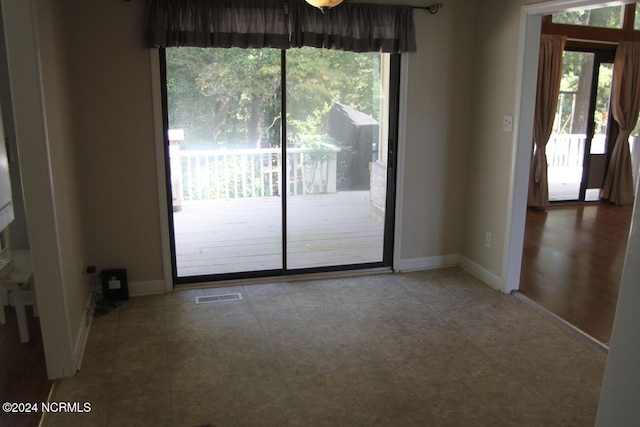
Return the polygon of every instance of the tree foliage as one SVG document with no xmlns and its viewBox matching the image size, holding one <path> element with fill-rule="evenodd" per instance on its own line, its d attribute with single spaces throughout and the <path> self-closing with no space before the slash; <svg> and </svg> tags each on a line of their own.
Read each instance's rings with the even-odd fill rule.
<svg viewBox="0 0 640 427">
<path fill-rule="evenodd" d="M 622 23 L 624 7 L 621 5 L 613 6 L 595 9 L 590 9 L 574 11 L 569 11 L 552 15 L 552 21 L 555 23 L 590 26 L 594 27 L 613 28 L 622 28 Z"/>
<path fill-rule="evenodd" d="M 585 133 L 591 119 L 588 115 L 588 110 L 591 91 L 591 81 L 593 73 L 594 55 L 590 53 L 572 52 L 565 51 L 563 61 L 563 77 L 561 87 L 561 95 L 558 110 L 559 114 L 554 125 L 554 132 L 580 134 Z M 605 28 L 622 28 L 624 10 L 624 6 L 619 5 L 595 9 L 572 11 L 554 14 L 551 20 L 555 23 Z M 596 72 L 598 80 L 594 121 L 596 134 L 605 133 L 609 118 L 609 105 L 613 68 L 611 64 L 602 63 Z M 634 29 L 640 29 L 640 7 L 636 7 Z M 632 134 L 640 134 L 640 125 L 638 125 Z"/>
<path fill-rule="evenodd" d="M 241 144 L 249 140 L 259 141 L 262 136 L 264 118 L 278 114 L 280 100 L 279 51 L 267 49 L 253 50 L 225 49 L 172 48 L 167 50 L 167 88 L 169 125 L 174 128 L 184 128 L 187 139 L 193 142 L 217 142 L 224 141 L 230 144 Z"/>
<path fill-rule="evenodd" d="M 558 133 L 577 134 L 585 134 L 591 119 L 588 115 L 592 80 L 594 76 L 594 54 L 589 52 L 583 52 L 565 51 L 563 57 L 563 75 L 560 89 L 561 93 L 558 108 L 559 115 L 554 126 L 554 131 Z M 596 97 L 596 104 L 594 121 L 596 125 L 595 133 L 603 133 L 606 129 L 609 111 L 609 107 L 613 66 L 604 62 L 596 71 L 598 81 Z"/>
<path fill-rule="evenodd" d="M 286 71 L 285 75 L 288 128 L 290 135 L 326 133 L 326 114 L 333 102 L 341 102 L 375 117 L 379 114 L 378 100 L 380 95 L 380 53 L 353 53 L 311 48 L 291 49 L 284 52 L 272 49 L 225 49 L 169 48 L 166 52 L 168 111 L 170 128 L 185 128 L 185 137 L 189 146 L 272 146 L 280 144 L 281 106 L 281 54 L 286 56 Z"/>
</svg>

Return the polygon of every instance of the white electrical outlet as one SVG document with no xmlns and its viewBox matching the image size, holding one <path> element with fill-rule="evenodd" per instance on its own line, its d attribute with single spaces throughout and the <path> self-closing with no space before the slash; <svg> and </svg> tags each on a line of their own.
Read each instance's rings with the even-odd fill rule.
<svg viewBox="0 0 640 427">
<path fill-rule="evenodd" d="M 490 249 L 491 245 L 492 236 L 490 232 L 486 232 L 485 239 L 485 246 Z"/>
<path fill-rule="evenodd" d="M 503 131 L 506 132 L 511 132 L 512 130 L 513 124 L 513 120 L 512 116 L 504 116 L 503 119 Z"/>
</svg>

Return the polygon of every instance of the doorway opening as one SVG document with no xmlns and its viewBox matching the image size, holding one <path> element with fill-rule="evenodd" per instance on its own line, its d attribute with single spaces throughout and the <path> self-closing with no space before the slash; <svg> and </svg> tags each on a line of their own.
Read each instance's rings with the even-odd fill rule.
<svg viewBox="0 0 640 427">
<path fill-rule="evenodd" d="M 524 249 L 516 269 L 512 263 L 508 268 L 510 278 L 517 274 L 516 287 L 531 299 L 606 345 L 609 341 L 628 236 L 631 210 L 628 206 L 580 203 L 572 206 L 553 205 L 546 211 L 523 210 L 522 223 L 523 239 L 518 243 L 516 234 L 511 236 L 510 251 Z M 542 16 L 538 14 L 554 9 L 553 5 L 537 8 L 527 8 L 527 26 L 531 25 L 531 32 L 526 36 L 527 44 L 540 36 L 533 29 L 541 21 L 542 33 L 568 36 L 565 54 L 565 78 L 567 55 L 574 55 L 574 63 L 585 64 L 583 73 L 573 73 L 577 76 L 583 75 L 591 87 L 589 106 L 582 124 L 584 131 L 575 131 L 591 138 L 583 150 L 584 168 L 577 173 L 580 185 L 575 187 L 571 201 L 599 201 L 599 190 L 608 160 L 607 139 L 612 140 L 611 130 L 615 131 L 608 108 L 612 57 L 617 41 L 639 39 L 640 33 L 632 27 L 637 5 L 630 4 L 613 8 L 595 9 Z M 522 89 L 523 94 L 535 87 L 532 69 L 527 69 Z M 575 115 L 579 108 L 575 106 L 567 108 L 560 96 L 556 120 L 562 107 Z M 570 22 L 559 24 L 558 14 L 570 20 L 579 17 L 584 18 L 582 23 Z M 518 169 L 528 171 L 528 160 L 523 155 L 518 161 Z M 589 25 L 606 16 L 604 28 L 594 29 Z M 629 141 L 631 154 L 635 152 L 637 128 Z M 534 50 L 524 46 L 525 58 L 531 59 Z M 595 168 L 603 174 L 597 179 L 593 178 Z M 562 116 L 571 127 L 570 113 Z M 515 214 L 513 226 L 518 226 L 519 220 Z M 531 124 L 526 120 L 521 120 L 519 124 Z M 582 83 L 575 79 L 574 88 Z M 548 152 L 550 168 L 553 162 Z M 592 166 L 600 161 L 600 168 Z M 636 171 L 638 163 L 633 160 Z"/>
<path fill-rule="evenodd" d="M 173 278 L 176 284 L 228 279 L 391 266 L 393 239 L 395 158 L 399 56 L 381 53 L 358 53 L 309 48 L 285 50 L 257 49 L 166 48 L 160 58 L 164 81 L 166 142 Z"/>
</svg>

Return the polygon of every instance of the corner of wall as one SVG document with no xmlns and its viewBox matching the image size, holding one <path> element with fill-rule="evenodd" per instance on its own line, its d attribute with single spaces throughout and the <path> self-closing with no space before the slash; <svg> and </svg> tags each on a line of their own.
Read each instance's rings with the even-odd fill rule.
<svg viewBox="0 0 640 427">
<path fill-rule="evenodd" d="M 93 305 L 92 295 L 89 294 L 86 304 L 87 310 L 86 314 L 82 318 L 78 327 L 78 333 L 76 337 L 76 341 L 74 347 L 74 357 L 76 362 L 76 366 L 78 370 L 80 369 L 82 362 L 93 318 L 91 314 L 91 309 L 93 309 Z"/>
<path fill-rule="evenodd" d="M 505 287 L 504 280 L 480 265 L 461 255 L 460 258 L 459 266 L 466 271 L 479 279 L 493 288 L 503 293 L 508 293 L 508 291 Z"/>
<path fill-rule="evenodd" d="M 161 295 L 167 292 L 164 280 L 155 280 L 151 281 L 141 281 L 133 282 L 129 283 L 129 295 L 133 297 L 156 295 Z"/>
</svg>

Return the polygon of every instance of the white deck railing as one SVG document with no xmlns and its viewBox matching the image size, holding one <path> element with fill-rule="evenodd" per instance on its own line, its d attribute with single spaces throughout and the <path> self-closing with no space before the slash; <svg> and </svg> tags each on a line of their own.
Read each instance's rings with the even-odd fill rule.
<svg viewBox="0 0 640 427">
<path fill-rule="evenodd" d="M 287 148 L 286 179 L 282 175 L 282 156 L 280 148 L 212 150 L 181 150 L 176 146 L 170 148 L 170 156 L 174 206 L 179 205 L 182 200 L 205 200 L 225 198 L 243 198 L 281 195 L 282 183 L 286 182 L 289 195 L 295 195 L 315 193 L 336 193 L 337 155 L 339 148 L 329 144 L 324 144 L 321 150 L 309 148 Z"/>
<path fill-rule="evenodd" d="M 547 144 L 546 149 L 547 160 L 549 168 L 581 168 L 583 163 L 586 135 L 582 134 L 552 134 Z"/>
<path fill-rule="evenodd" d="M 583 164 L 586 134 L 552 134 L 546 146 L 546 154 L 549 167 L 564 168 L 581 168 Z M 595 134 L 592 140 L 590 153 L 595 154 L 605 154 L 605 147 L 606 135 L 602 134 Z"/>
</svg>

